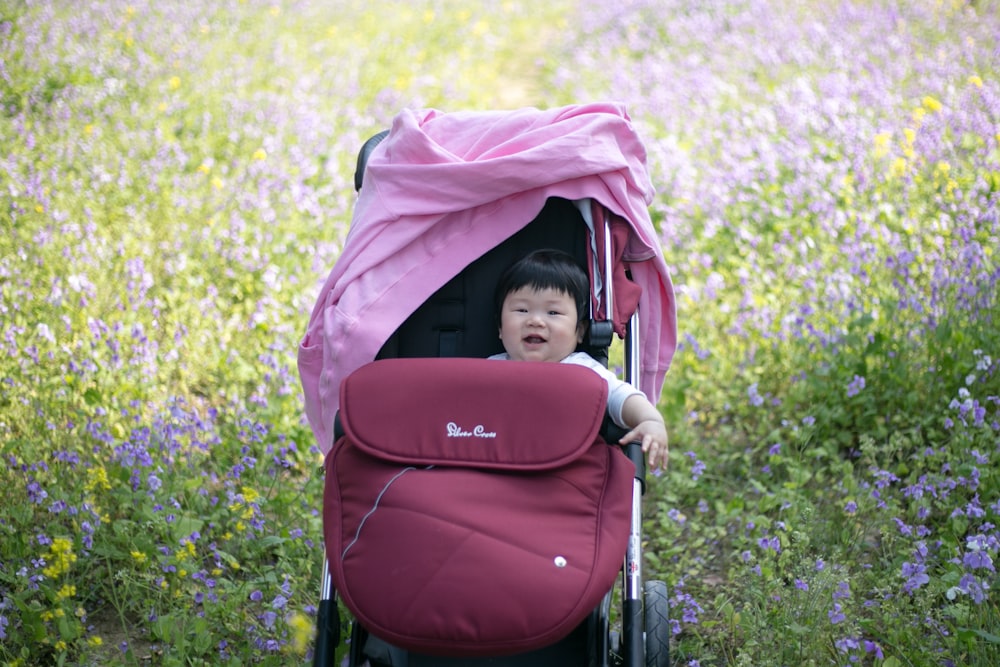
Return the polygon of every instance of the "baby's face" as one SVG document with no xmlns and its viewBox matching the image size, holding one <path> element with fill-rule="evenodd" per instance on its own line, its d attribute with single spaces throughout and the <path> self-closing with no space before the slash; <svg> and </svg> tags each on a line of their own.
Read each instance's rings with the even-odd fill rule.
<svg viewBox="0 0 1000 667">
<path fill-rule="evenodd" d="M 506 296 L 501 311 L 500 338 L 506 351 L 513 361 L 560 361 L 576 350 L 577 344 L 582 341 L 582 328 L 578 323 L 575 302 L 569 294 L 550 288 L 540 290 L 527 286 L 514 291 Z"/>
</svg>

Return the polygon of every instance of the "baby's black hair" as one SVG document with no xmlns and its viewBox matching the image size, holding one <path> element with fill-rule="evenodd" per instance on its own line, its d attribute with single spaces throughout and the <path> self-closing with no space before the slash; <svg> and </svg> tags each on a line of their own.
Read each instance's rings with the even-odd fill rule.
<svg viewBox="0 0 1000 667">
<path fill-rule="evenodd" d="M 511 265 L 501 275 L 495 290 L 495 314 L 498 327 L 500 322 L 503 303 L 508 294 L 527 286 L 538 290 L 551 288 L 567 294 L 575 301 L 578 324 L 589 319 L 589 301 L 590 289 L 588 276 L 584 268 L 569 254 L 559 250 L 541 249 L 530 253 Z"/>
</svg>

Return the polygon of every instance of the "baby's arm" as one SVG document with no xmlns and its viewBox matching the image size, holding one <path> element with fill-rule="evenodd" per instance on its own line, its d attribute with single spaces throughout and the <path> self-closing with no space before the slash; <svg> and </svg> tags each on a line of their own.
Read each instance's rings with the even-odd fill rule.
<svg viewBox="0 0 1000 667">
<path fill-rule="evenodd" d="M 653 468 L 664 465 L 668 457 L 668 439 L 663 418 L 657 409 L 642 394 L 634 394 L 625 401 L 622 407 L 622 419 L 632 430 L 620 439 L 619 443 L 624 445 L 633 442 L 641 442 L 643 452 L 647 453 L 649 466 Z"/>
</svg>

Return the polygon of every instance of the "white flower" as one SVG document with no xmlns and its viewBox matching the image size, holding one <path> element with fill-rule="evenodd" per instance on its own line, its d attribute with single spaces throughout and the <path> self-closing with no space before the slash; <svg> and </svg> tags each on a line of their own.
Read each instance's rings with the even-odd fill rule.
<svg viewBox="0 0 1000 667">
<path fill-rule="evenodd" d="M 55 338 L 47 324 L 39 323 L 36 327 L 36 334 L 40 337 L 51 343 L 55 343 Z"/>
</svg>

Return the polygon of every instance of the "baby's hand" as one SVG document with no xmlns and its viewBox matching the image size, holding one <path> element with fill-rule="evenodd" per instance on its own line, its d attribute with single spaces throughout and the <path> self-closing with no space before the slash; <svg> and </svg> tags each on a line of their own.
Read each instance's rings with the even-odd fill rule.
<svg viewBox="0 0 1000 667">
<path fill-rule="evenodd" d="M 658 420 L 650 419 L 641 422 L 627 434 L 620 439 L 619 444 L 625 445 L 634 442 L 640 442 L 644 453 L 648 455 L 648 464 L 650 468 L 665 466 L 669 455 L 668 439 L 664 423 Z"/>
</svg>

